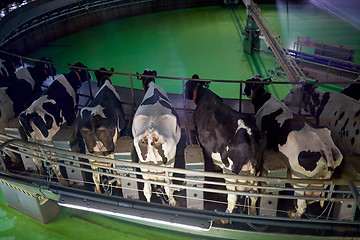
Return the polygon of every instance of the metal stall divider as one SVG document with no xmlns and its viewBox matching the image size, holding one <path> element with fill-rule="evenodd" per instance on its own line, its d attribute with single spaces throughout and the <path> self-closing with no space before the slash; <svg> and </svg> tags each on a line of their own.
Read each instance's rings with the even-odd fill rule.
<svg viewBox="0 0 360 240">
<path fill-rule="evenodd" d="M 262 176 L 267 177 L 282 178 L 286 178 L 288 169 L 284 161 L 281 159 L 282 157 L 280 153 L 277 153 L 271 150 L 267 150 L 265 155 L 263 166 Z M 260 202 L 260 210 L 259 214 L 262 216 L 270 216 L 275 217 L 277 214 L 278 200 L 280 199 L 273 197 L 275 198 L 269 197 L 261 197 Z M 264 183 L 270 187 L 285 187 L 285 183 L 275 184 L 277 183 Z M 265 190 L 269 193 L 275 194 L 279 194 L 279 190 Z"/>
<path fill-rule="evenodd" d="M 205 165 L 203 153 L 201 147 L 198 145 L 189 145 L 184 149 L 185 165 L 185 169 L 190 170 L 205 171 Z M 204 192 L 200 190 L 186 189 L 187 208 L 197 209 L 204 210 Z M 188 175 L 187 174 L 186 178 L 192 180 L 199 180 L 204 181 L 204 176 Z M 187 181 L 187 186 L 195 186 L 201 188 L 203 187 L 203 184 L 191 183 L 191 181 Z"/>
<path fill-rule="evenodd" d="M 75 152 L 79 152 L 80 149 L 78 143 L 75 124 L 71 126 L 67 126 L 63 125 L 60 130 L 53 138 L 53 143 L 54 147 Z M 66 168 L 65 169 L 69 182 L 69 184 L 75 186 L 84 186 L 86 178 L 85 176 L 85 172 L 76 169 Z M 80 164 L 77 162 L 72 162 L 68 160 L 64 160 L 64 163 L 75 166 L 80 167 Z M 59 157 L 69 158 L 69 156 L 64 156 L 63 154 L 57 153 Z M 73 159 L 76 160 L 80 160 L 74 156 Z"/>
<path fill-rule="evenodd" d="M 135 154 L 133 142 L 132 138 L 128 136 L 123 136 L 119 138 L 118 139 L 116 143 L 114 155 L 114 159 L 117 160 L 116 159 L 130 162 L 134 162 Z M 130 173 L 122 172 L 117 174 L 121 175 L 120 176 L 122 188 L 123 197 L 133 199 L 139 199 L 139 195 L 138 190 L 137 181 L 126 178 L 121 178 L 121 176 L 130 177 L 134 179 L 136 179 L 136 174 Z M 118 168 L 124 170 L 130 171 L 134 171 L 136 170 L 132 167 L 125 166 L 120 163 L 121 164 L 116 164 L 115 168 Z"/>
</svg>

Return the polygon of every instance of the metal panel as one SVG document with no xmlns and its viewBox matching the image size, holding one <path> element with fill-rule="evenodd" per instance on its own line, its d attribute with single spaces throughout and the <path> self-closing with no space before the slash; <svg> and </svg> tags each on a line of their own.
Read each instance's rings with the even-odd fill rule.
<svg viewBox="0 0 360 240">
<path fill-rule="evenodd" d="M 196 145 L 189 145 L 185 148 L 184 152 L 185 162 L 185 167 L 186 169 L 191 170 L 204 171 L 205 167 L 204 166 L 204 159 L 202 150 L 200 146 Z M 186 191 L 187 202 L 187 206 L 188 208 L 197 209 L 204 209 L 204 200 L 203 202 L 204 195 L 203 191 L 200 190 L 188 189 Z M 190 175 L 186 175 L 187 180 L 188 179 L 199 180 L 204 180 L 204 176 Z M 188 182 L 187 184 L 188 186 L 199 187 L 203 187 L 203 184 L 194 183 Z"/>
<path fill-rule="evenodd" d="M 127 161 L 132 162 L 134 159 L 134 148 L 133 141 L 130 137 L 126 136 L 122 137 L 121 137 L 117 140 L 114 155 L 114 159 L 120 159 L 124 161 Z M 124 178 L 120 177 L 121 181 L 122 189 L 123 196 L 127 198 L 134 199 L 139 199 L 139 196 L 137 183 L 135 180 L 131 180 Z M 134 171 L 134 168 L 132 167 L 125 166 L 121 164 L 115 164 L 115 167 L 124 170 L 130 171 Z M 120 176 L 124 176 L 133 178 L 137 179 L 135 174 L 127 173 L 119 173 Z"/>
<path fill-rule="evenodd" d="M 6 134 L 12 137 L 21 139 L 26 140 L 27 140 L 27 137 L 17 118 L 15 118 L 11 120 L 8 125 L 5 129 Z M 23 154 L 20 154 L 24 167 L 26 171 L 34 171 L 34 172 L 38 171 L 37 167 L 34 162 L 32 158 Z M 31 152 L 27 150 L 24 150 L 24 152 L 31 154 Z"/>
<path fill-rule="evenodd" d="M 79 148 L 77 139 L 76 134 L 75 127 L 73 126 L 63 126 L 59 131 L 53 138 L 53 143 L 54 147 L 75 152 L 79 152 Z M 86 180 L 85 173 L 85 172 L 75 169 L 65 168 L 65 170 L 69 180 L 69 183 L 73 185 L 74 184 L 78 186 L 84 186 L 85 178 Z M 59 153 L 57 153 L 58 156 L 67 158 L 71 158 L 75 160 L 79 160 L 77 157 L 73 156 L 69 156 L 65 154 Z M 73 162 L 69 160 L 64 160 L 64 163 L 75 166 L 80 167 L 80 164 L 77 162 Z"/>
<path fill-rule="evenodd" d="M 266 150 L 264 160 L 262 176 L 268 177 L 279 178 L 287 178 L 287 167 L 282 157 L 281 153 L 275 152 L 271 150 Z M 278 198 L 265 197 L 260 198 L 260 216 L 270 216 L 275 217 L 277 213 L 278 202 Z M 273 183 L 266 183 L 266 186 L 277 187 L 285 187 L 284 183 L 279 184 Z M 277 190 L 265 190 L 271 194 L 277 194 L 280 192 Z"/>
<path fill-rule="evenodd" d="M 56 201 L 42 198 L 38 195 L 22 189 L 16 186 L 17 185 L 10 184 L 4 181 L 5 180 L 0 180 L 0 186 L 5 198 L 8 205 L 9 206 L 43 223 L 47 223 L 55 216 L 56 216 L 60 209 Z"/>
</svg>

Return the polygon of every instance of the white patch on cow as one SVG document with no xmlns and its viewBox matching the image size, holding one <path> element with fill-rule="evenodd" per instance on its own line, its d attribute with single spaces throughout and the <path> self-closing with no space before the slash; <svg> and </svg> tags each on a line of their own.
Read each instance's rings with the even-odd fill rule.
<svg viewBox="0 0 360 240">
<path fill-rule="evenodd" d="M 59 81 L 61 85 L 65 87 L 65 88 L 68 93 L 73 99 L 74 106 L 78 105 L 77 104 L 76 99 L 76 94 L 74 90 L 68 81 L 63 74 L 61 75 L 57 76 L 59 77 L 54 81 Z"/>
<path fill-rule="evenodd" d="M 216 152 L 217 153 L 212 152 L 214 153 L 211 153 L 211 157 L 213 161 L 214 164 L 222 168 L 223 170 L 225 167 L 225 166 L 223 162 L 222 161 L 220 153 Z"/>
<path fill-rule="evenodd" d="M 7 76 L 9 75 L 9 74 L 4 64 L 6 61 L 7 60 L 0 59 L 0 72 L 5 71 Z"/>
<path fill-rule="evenodd" d="M 86 107 L 82 108 L 80 113 L 82 118 L 83 118 L 83 112 L 85 111 L 89 111 L 91 115 L 92 116 L 99 115 L 103 118 L 107 118 L 106 117 L 103 111 L 105 109 L 104 107 L 100 105 L 97 105 L 93 107 Z"/>
<path fill-rule="evenodd" d="M 43 95 L 38 99 L 31 104 L 29 108 L 24 111 L 26 113 L 32 113 L 36 112 L 43 120 L 45 123 L 45 114 L 48 114 L 42 107 L 44 103 L 51 103 L 55 105 L 56 104 L 55 100 L 49 99 L 48 100 L 47 95 Z M 35 131 L 31 133 L 31 137 L 36 140 L 38 140 L 51 141 L 53 136 L 57 133 L 60 128 L 61 127 L 56 124 L 55 118 L 53 122 L 53 123 L 51 127 L 48 131 L 49 131 L 48 137 L 44 137 L 35 125 L 31 122 L 32 127 Z M 60 116 L 62 116 L 62 118 L 60 124 L 61 125 L 65 120 L 62 114 L 60 112 Z M 53 118 L 50 114 L 49 115 Z"/>
<path fill-rule="evenodd" d="M 336 145 L 343 151 L 349 153 L 360 153 L 360 134 L 357 132 L 360 127 L 360 115 L 356 116 L 355 115 L 360 109 L 360 102 L 353 99 L 340 93 L 332 92 L 328 94 L 329 99 L 327 103 L 323 108 L 318 118 L 319 120 L 319 125 L 328 127 L 331 131 L 331 135 Z M 302 99 L 301 86 L 297 85 L 291 89 L 289 94 L 283 99 L 283 102 L 290 106 L 299 106 L 300 101 Z M 320 91 L 315 89 L 314 91 L 319 97 L 320 101 L 323 99 L 325 92 Z M 319 107 L 320 106 L 315 106 L 315 112 Z"/>
<path fill-rule="evenodd" d="M 293 114 L 289 108 L 282 102 L 274 96 L 272 94 L 271 97 L 258 111 L 255 116 L 256 118 L 256 123 L 259 128 L 261 128 L 261 121 L 264 116 L 268 115 L 273 113 L 279 109 L 282 109 L 283 111 L 280 115 L 276 117 L 277 122 L 280 123 L 280 128 L 285 121 L 285 120 L 293 118 Z"/>
<path fill-rule="evenodd" d="M 32 78 L 30 73 L 27 68 L 23 68 L 14 73 L 18 79 L 23 79 L 30 84 L 32 89 L 34 89 L 35 83 L 34 79 Z"/>
<path fill-rule="evenodd" d="M 99 90 L 94 97 L 95 98 L 96 98 L 98 94 L 102 91 L 102 89 L 106 87 L 107 88 L 113 92 L 114 94 L 119 100 L 120 101 L 121 99 L 119 95 L 114 87 L 110 82 L 111 81 L 105 81 L 105 82 L 101 88 Z"/>
<path fill-rule="evenodd" d="M 292 171 L 298 173 L 310 178 L 318 178 L 328 179 L 331 175 L 333 173 L 328 171 L 328 167 L 335 168 L 340 164 L 342 160 L 342 156 L 338 148 L 336 147 L 331 138 L 326 130 L 314 129 L 306 124 L 302 129 L 298 131 L 294 131 L 290 132 L 287 138 L 287 142 L 282 146 L 279 145 L 279 151 L 283 153 L 288 159 Z M 305 151 L 320 152 L 323 154 L 316 164 L 316 167 L 311 171 L 304 169 L 304 167 L 299 164 L 298 158 L 300 151 Z M 326 159 L 324 159 L 324 154 L 326 155 Z"/>
<path fill-rule="evenodd" d="M 229 161 L 229 165 L 230 166 L 226 167 L 229 171 L 232 171 L 234 163 L 232 159 L 228 157 L 227 156 L 228 163 Z"/>
<path fill-rule="evenodd" d="M 106 152 L 107 150 L 106 148 L 101 141 L 96 141 L 96 145 L 95 145 L 93 150 L 95 151 L 93 152 Z"/>
<path fill-rule="evenodd" d="M 244 128 L 250 136 L 251 134 L 252 136 L 252 132 L 250 128 L 246 126 L 243 120 L 242 119 L 238 119 L 238 125 L 237 129 L 235 133 L 236 134 L 239 129 Z"/>
</svg>

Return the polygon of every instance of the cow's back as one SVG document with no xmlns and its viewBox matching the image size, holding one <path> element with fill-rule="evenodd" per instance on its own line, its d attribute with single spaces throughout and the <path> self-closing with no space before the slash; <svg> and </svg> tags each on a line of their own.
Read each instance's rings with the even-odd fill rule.
<svg viewBox="0 0 360 240">
<path fill-rule="evenodd" d="M 321 96 L 321 100 L 324 104 L 323 105 L 319 104 L 315 113 L 315 117 L 319 125 L 328 127 L 331 131 L 333 138 L 335 142 L 343 151 L 356 153 L 360 153 L 360 135 L 359 131 L 360 127 L 360 102 L 357 101 L 351 98 L 339 93 L 323 93 Z"/>
<path fill-rule="evenodd" d="M 206 91 L 197 105 L 194 112 L 194 123 L 196 128 L 199 141 L 207 158 L 212 159 L 214 163 L 222 168 L 228 173 L 233 172 L 238 173 L 244 165 L 250 162 L 259 172 L 262 164 L 263 149 L 264 151 L 266 143 L 264 134 L 257 128 L 254 117 L 239 113 L 229 107 L 216 95 L 210 91 Z"/>
</svg>

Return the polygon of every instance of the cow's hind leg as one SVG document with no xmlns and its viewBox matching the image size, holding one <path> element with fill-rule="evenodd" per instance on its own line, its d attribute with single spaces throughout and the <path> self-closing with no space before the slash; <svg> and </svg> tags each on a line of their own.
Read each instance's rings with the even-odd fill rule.
<svg viewBox="0 0 360 240">
<path fill-rule="evenodd" d="M 237 195 L 235 194 L 228 194 L 227 199 L 228 203 L 227 207 L 226 212 L 231 213 L 232 213 L 236 205 L 237 199 Z M 229 191 L 233 191 L 234 193 L 236 189 L 235 186 L 228 186 L 227 184 L 226 189 Z M 225 179 L 226 183 L 236 184 L 236 180 L 229 179 Z"/>
<path fill-rule="evenodd" d="M 92 176 L 95 186 L 94 192 L 96 192 L 101 193 L 100 184 L 100 174 L 94 173 L 93 172 Z M 98 171 L 98 167 L 96 167 L 92 166 L 92 168 L 91 166 L 92 170 Z"/>
<path fill-rule="evenodd" d="M 288 212 L 289 217 L 294 218 L 301 218 L 301 217 L 306 210 L 307 207 L 306 200 L 298 199 L 297 202 L 296 212 Z"/>
<path fill-rule="evenodd" d="M 144 186 L 143 191 L 144 195 L 147 200 L 147 202 L 151 202 L 151 201 L 152 190 L 151 183 L 144 183 Z"/>
<path fill-rule="evenodd" d="M 69 181 L 63 177 L 63 176 L 60 170 L 60 166 L 56 164 L 53 164 L 51 167 L 57 178 L 59 183 L 63 185 L 64 186 L 69 186 Z"/>
<path fill-rule="evenodd" d="M 173 195 L 173 190 L 170 190 L 170 188 L 166 186 L 164 188 L 167 195 L 169 199 L 169 205 L 174 206 L 176 206 L 176 201 Z"/>
<path fill-rule="evenodd" d="M 257 215 L 256 205 L 258 198 L 259 197 L 250 197 L 250 204 L 249 215 Z M 257 175 L 254 167 L 252 165 L 250 172 L 251 175 L 254 176 L 259 176 L 260 174 L 260 172 L 259 171 Z M 250 193 L 258 193 L 258 189 L 252 188 L 250 191 Z M 250 183 L 253 187 L 254 186 L 258 184 L 257 181 L 250 181 Z"/>
<path fill-rule="evenodd" d="M 40 175 L 45 175 L 45 171 L 42 164 L 43 164 L 42 160 L 41 160 L 38 158 L 33 158 L 33 161 L 38 169 Z"/>
</svg>

